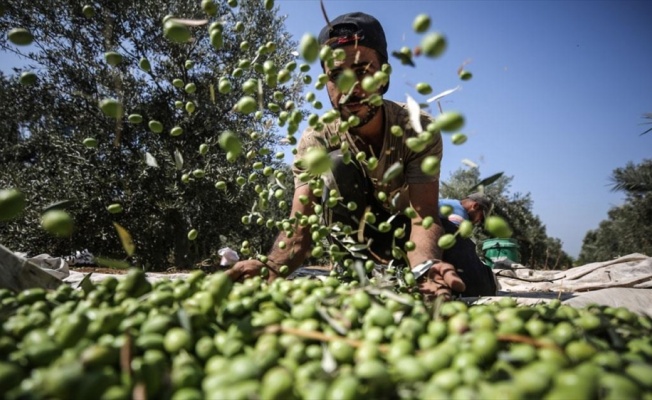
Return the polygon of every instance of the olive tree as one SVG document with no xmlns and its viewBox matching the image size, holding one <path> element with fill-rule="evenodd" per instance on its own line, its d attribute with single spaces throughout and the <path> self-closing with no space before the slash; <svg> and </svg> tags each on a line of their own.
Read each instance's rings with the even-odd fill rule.
<svg viewBox="0 0 652 400">
<path fill-rule="evenodd" d="M 543 269 L 562 269 L 572 266 L 572 259 L 562 249 L 562 243 L 559 239 L 547 237 L 545 226 L 538 217 L 532 213 L 533 201 L 530 194 L 510 193 L 509 188 L 513 178 L 498 174 L 481 180 L 479 168 L 460 169 L 452 173 L 448 181 L 441 182 L 441 197 L 461 199 L 474 191 L 481 190 L 492 200 L 493 204 L 492 214 L 503 217 L 513 230 L 513 238 L 517 240 L 521 257 L 521 263 L 532 268 Z M 489 237 L 483 229 L 476 229 L 476 236 L 479 252 L 481 252 L 481 243 Z"/>
<path fill-rule="evenodd" d="M 277 151 L 280 127 L 275 122 L 279 109 L 261 106 L 276 102 L 288 112 L 300 105 L 301 80 L 291 53 L 295 46 L 276 11 L 255 0 L 203 2 L 186 0 L 152 1 L 126 1 L 102 0 L 85 5 L 77 1 L 55 0 L 47 2 L 9 3 L 0 19 L 3 34 L 16 27 L 27 29 L 33 36 L 33 44 L 25 47 L 6 41 L 0 42 L 0 52 L 19 54 L 26 64 L 1 79 L 0 118 L 2 122 L 0 164 L 5 171 L 0 178 L 0 187 L 17 187 L 27 195 L 29 207 L 19 219 L 0 225 L 0 242 L 16 250 L 64 254 L 87 247 L 93 254 L 116 258 L 126 257 L 114 224 L 124 227 L 135 244 L 134 260 L 149 268 L 160 269 L 172 263 L 183 268 L 213 254 L 223 245 L 238 245 L 244 238 L 263 249 L 274 236 L 256 226 L 242 226 L 242 218 L 252 213 L 253 199 L 288 182 Z M 75 231 L 70 238 L 53 238 L 39 228 L 40 213 L 49 208 L 65 208 L 75 220 Z M 233 131 L 242 147 L 241 156 L 229 160 L 219 143 L 221 133 Z M 181 42 L 172 35 L 166 35 L 164 21 L 183 19 L 190 38 Z M 258 112 L 249 114 L 233 109 L 246 92 L 256 99 Z M 275 201 L 258 201 L 257 206 L 274 215 L 283 213 Z M 285 66 L 292 79 L 272 79 L 270 70 Z M 108 98 L 121 107 L 117 115 L 99 107 Z M 26 71 L 35 73 L 36 81 L 27 83 L 19 78 Z M 188 232 L 194 229 L 198 232 L 197 240 L 189 240 Z M 262 164 L 273 167 L 273 174 L 257 167 Z"/>
<path fill-rule="evenodd" d="M 590 231 L 585 235 L 579 259 L 580 263 L 604 261 L 632 253 L 640 253 L 652 256 L 652 159 L 647 159 L 637 165 L 630 162 L 625 167 L 615 169 L 612 175 L 613 191 L 623 191 L 626 195 L 624 204 L 611 208 L 608 212 L 608 218 L 600 223 L 598 228 Z"/>
</svg>

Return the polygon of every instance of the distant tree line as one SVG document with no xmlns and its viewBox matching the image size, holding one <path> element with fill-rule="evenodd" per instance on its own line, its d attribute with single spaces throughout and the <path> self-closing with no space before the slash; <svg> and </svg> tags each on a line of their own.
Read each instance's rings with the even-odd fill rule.
<svg viewBox="0 0 652 400">
<path fill-rule="evenodd" d="M 460 169 L 452 173 L 449 179 L 442 182 L 440 193 L 441 197 L 461 199 L 475 191 L 481 190 L 490 198 L 493 204 L 492 214 L 503 217 L 509 224 L 513 232 L 512 239 L 516 240 L 521 258 L 520 263 L 533 269 L 565 269 L 573 266 L 573 259 L 561 249 L 563 244 L 560 239 L 549 237 L 546 232 L 546 228 L 538 216 L 534 215 L 532 211 L 533 201 L 530 194 L 510 193 L 509 188 L 513 178 L 499 174 L 490 184 L 480 185 L 483 181 L 480 177 L 480 172 L 478 168 L 470 168 L 468 169 Z M 476 229 L 475 236 L 478 254 L 483 255 L 482 244 L 484 240 L 491 239 L 481 227 Z"/>
<path fill-rule="evenodd" d="M 608 219 L 602 221 L 597 229 L 589 231 L 585 236 L 579 258 L 577 263 L 585 263 L 610 260 L 615 258 L 633 253 L 640 253 L 652 257 L 652 159 L 646 159 L 639 164 L 629 163 L 624 167 L 615 169 L 612 175 L 613 191 L 625 192 L 625 200 L 622 205 L 611 208 L 608 212 Z"/>
</svg>

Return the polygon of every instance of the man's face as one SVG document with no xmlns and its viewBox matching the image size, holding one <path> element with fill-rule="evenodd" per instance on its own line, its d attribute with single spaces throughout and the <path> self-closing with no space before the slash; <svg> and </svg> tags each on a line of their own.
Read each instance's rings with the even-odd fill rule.
<svg viewBox="0 0 652 400">
<path fill-rule="evenodd" d="M 470 212 L 469 211 L 469 216 L 472 223 L 476 225 L 479 225 L 483 223 L 485 219 L 485 213 L 481 207 L 477 202 L 473 202 L 473 206 Z"/>
<path fill-rule="evenodd" d="M 361 120 L 358 126 L 362 126 L 371 120 L 378 110 L 379 107 L 371 105 L 365 100 L 374 93 L 380 93 L 380 88 L 378 91 L 370 93 L 366 92 L 362 89 L 360 84 L 363 78 L 367 76 L 371 76 L 380 69 L 381 65 L 376 52 L 369 48 L 362 46 L 349 45 L 342 48 L 347 56 L 341 61 L 335 61 L 333 68 L 328 68 L 328 66 L 324 65 L 325 72 L 329 77 L 327 88 L 330 100 L 334 108 L 340 112 L 342 119 L 347 120 L 351 115 L 355 115 Z M 358 82 L 350 93 L 342 93 L 337 86 L 337 77 L 347 69 L 352 70 L 358 78 Z"/>
</svg>

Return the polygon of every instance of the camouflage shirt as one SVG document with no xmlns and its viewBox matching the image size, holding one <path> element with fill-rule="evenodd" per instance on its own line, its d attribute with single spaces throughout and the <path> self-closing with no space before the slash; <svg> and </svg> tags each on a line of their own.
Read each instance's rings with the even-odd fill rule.
<svg viewBox="0 0 652 400">
<path fill-rule="evenodd" d="M 364 162 L 364 173 L 369 177 L 375 188 L 374 198 L 381 191 L 387 195 L 387 201 L 382 203 L 383 208 L 390 212 L 403 209 L 410 205 L 407 191 L 409 183 L 423 183 L 439 181 L 439 171 L 434 175 L 428 175 L 421 170 L 421 163 L 427 156 L 435 156 L 442 160 L 442 140 L 439 132 L 434 134 L 433 138 L 423 151 L 415 152 L 406 145 L 406 139 L 418 136 L 409 120 L 409 113 L 405 104 L 384 100 L 383 108 L 385 117 L 383 146 L 380 154 L 374 155 L 378 160 L 377 168 L 370 170 Z M 364 149 L 360 147 L 365 143 L 350 132 L 339 132 L 340 119 L 325 125 L 323 130 L 317 131 L 312 128 L 308 128 L 304 131 L 297 148 L 293 170 L 295 181 L 295 188 L 307 184 L 299 179 L 299 175 L 305 171 L 298 162 L 311 147 L 325 147 L 330 152 L 339 149 L 343 141 L 348 143 L 353 156 Z M 403 164 L 403 173 L 387 182 L 382 182 L 385 172 L 393 165 L 399 162 Z M 435 118 L 422 111 L 421 116 L 421 124 L 424 130 Z M 403 129 L 403 135 L 399 137 L 392 134 L 391 129 L 395 124 Z"/>
</svg>

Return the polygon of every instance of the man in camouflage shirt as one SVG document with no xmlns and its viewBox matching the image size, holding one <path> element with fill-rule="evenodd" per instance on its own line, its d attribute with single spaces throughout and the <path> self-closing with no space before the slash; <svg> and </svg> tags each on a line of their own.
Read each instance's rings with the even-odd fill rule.
<svg viewBox="0 0 652 400">
<path fill-rule="evenodd" d="M 315 214 L 315 205 L 320 204 L 326 224 L 350 235 L 331 235 L 329 241 L 342 247 L 355 248 L 350 256 L 370 259 L 379 264 L 396 263 L 405 266 L 404 253 L 411 268 L 432 259 L 433 265 L 418 283 L 420 291 L 428 296 L 450 296 L 453 292 L 468 295 L 490 295 L 496 290 L 485 283 L 493 279 L 489 270 L 475 271 L 443 261 L 445 256 L 436 243 L 444 231 L 438 216 L 439 172 L 423 172 L 421 166 L 426 157 L 442 158 L 442 141 L 439 131 L 430 131 L 430 139 L 416 151 L 406 145 L 408 139 L 417 137 L 406 105 L 386 100 L 372 101 L 374 94 L 381 95 L 388 91 L 389 81 L 372 91 L 363 90 L 361 83 L 364 78 L 376 74 L 388 62 L 387 46 L 383 28 L 374 17 L 361 13 L 349 13 L 334 19 L 319 35 L 320 44 L 344 50 L 345 58 L 321 65 L 330 79 L 326 86 L 332 106 L 339 112 L 340 118 L 317 128 L 308 128 L 300 139 L 293 168 L 295 184 L 291 216 Z M 237 263 L 228 273 L 234 280 L 257 276 L 265 265 L 274 279 L 284 264 L 291 271 L 299 267 L 310 254 L 312 239 L 308 226 L 299 227 L 290 237 L 281 231 L 265 263 L 258 260 L 248 260 Z M 315 195 L 302 161 L 312 148 L 326 148 L 333 166 L 323 177 L 322 198 Z M 338 89 L 339 76 L 346 71 L 352 71 L 359 81 L 347 94 Z M 420 117 L 421 126 L 426 129 L 434 119 L 422 111 Z M 421 223 L 428 215 L 436 222 L 428 227 Z M 335 195 L 338 201 L 329 201 L 330 195 Z M 350 125 L 342 130 L 343 121 Z"/>
</svg>

